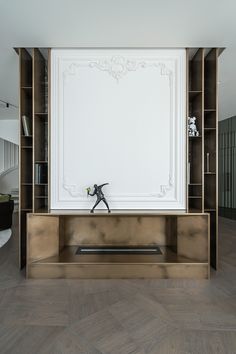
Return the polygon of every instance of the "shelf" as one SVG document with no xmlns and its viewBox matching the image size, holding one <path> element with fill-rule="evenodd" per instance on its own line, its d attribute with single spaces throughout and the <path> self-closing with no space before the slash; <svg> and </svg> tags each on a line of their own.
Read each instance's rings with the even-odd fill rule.
<svg viewBox="0 0 236 354">
<path fill-rule="evenodd" d="M 48 213 L 48 208 L 47 207 L 41 208 L 43 207 L 39 208 L 35 208 L 35 212 L 38 214 L 44 214 Z"/>
<path fill-rule="evenodd" d="M 208 208 L 210 209 L 206 208 L 203 210 L 206 212 L 215 212 L 216 210 L 217 209 L 212 209 Z"/>
<path fill-rule="evenodd" d="M 33 114 L 38 115 L 43 115 L 44 116 L 48 115 L 48 112 L 36 112 Z"/>
<path fill-rule="evenodd" d="M 22 186 L 31 186 L 33 184 L 31 183 L 21 183 Z"/>
<path fill-rule="evenodd" d="M 216 175 L 216 172 L 204 172 L 205 175 Z"/>
<path fill-rule="evenodd" d="M 28 90 L 32 90 L 32 86 L 21 86 L 21 89 Z"/>
<path fill-rule="evenodd" d="M 35 183 L 35 186 L 48 186 L 48 183 Z"/>
<path fill-rule="evenodd" d="M 21 146 L 22 149 L 32 149 L 32 146 Z"/>
<path fill-rule="evenodd" d="M 200 135 L 198 136 L 188 136 L 190 140 L 191 139 L 198 139 L 203 137 Z"/>
<path fill-rule="evenodd" d="M 32 138 L 32 135 L 21 135 L 22 138 Z"/>
<path fill-rule="evenodd" d="M 166 246 L 159 246 L 161 250 L 162 254 L 155 255 L 131 254 L 124 255 L 112 254 L 93 254 L 81 255 L 75 254 L 79 246 L 65 246 L 60 253 L 59 256 L 55 256 L 43 259 L 33 262 L 33 264 L 49 264 L 62 263 L 87 265 L 92 264 L 96 265 L 99 264 L 115 265 L 116 264 L 140 264 L 179 263 L 185 263 L 189 264 L 194 263 L 205 263 L 203 262 L 197 261 L 177 255 L 170 247 Z"/>
<path fill-rule="evenodd" d="M 201 94 L 202 94 L 202 91 L 198 91 L 193 90 L 189 91 L 189 98 L 192 99 Z"/>
<path fill-rule="evenodd" d="M 35 196 L 35 199 L 48 199 L 48 196 Z"/>
<path fill-rule="evenodd" d="M 202 213 L 202 209 L 198 208 L 191 208 L 190 206 L 189 211 L 189 213 Z"/>
<path fill-rule="evenodd" d="M 202 196 L 188 196 L 189 199 L 202 199 Z"/>
<path fill-rule="evenodd" d="M 19 210 L 24 211 L 32 212 L 32 208 L 22 208 Z"/>
<path fill-rule="evenodd" d="M 216 112 L 216 109 L 212 108 L 214 109 L 204 109 L 204 112 L 207 112 L 205 113 L 210 112 Z"/>
<path fill-rule="evenodd" d="M 212 127 L 205 127 L 204 130 L 207 131 L 214 131 L 217 129 L 214 127 L 210 128 Z"/>
<path fill-rule="evenodd" d="M 202 184 L 200 183 L 190 183 L 187 185 L 192 186 L 202 186 Z"/>
<path fill-rule="evenodd" d="M 39 164 L 47 164 L 49 162 L 47 161 L 42 161 L 38 160 L 40 161 L 35 161 L 35 165 L 36 163 Z"/>
</svg>

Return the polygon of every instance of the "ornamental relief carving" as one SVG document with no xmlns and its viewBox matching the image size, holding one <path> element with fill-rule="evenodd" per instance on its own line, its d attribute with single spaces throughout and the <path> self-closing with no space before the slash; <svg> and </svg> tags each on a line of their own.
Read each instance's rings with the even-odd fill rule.
<svg viewBox="0 0 236 354">
<path fill-rule="evenodd" d="M 173 74 L 172 70 L 167 67 L 166 64 L 160 61 L 155 62 L 151 61 L 145 61 L 131 60 L 126 58 L 122 56 L 113 56 L 109 59 L 102 59 L 90 61 L 89 60 L 84 62 L 78 63 L 71 63 L 63 72 L 64 81 L 68 75 L 74 75 L 79 74 L 79 69 L 84 67 L 91 68 L 95 68 L 101 71 L 105 71 L 118 82 L 122 78 L 130 72 L 140 69 L 150 68 L 151 67 L 160 69 L 160 73 L 163 77 L 164 75 L 169 76 L 169 80 L 170 84 Z"/>
</svg>

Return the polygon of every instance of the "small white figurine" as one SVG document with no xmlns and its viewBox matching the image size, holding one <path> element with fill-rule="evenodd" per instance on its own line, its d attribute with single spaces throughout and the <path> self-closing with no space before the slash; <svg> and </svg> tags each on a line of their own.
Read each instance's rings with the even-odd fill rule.
<svg viewBox="0 0 236 354">
<path fill-rule="evenodd" d="M 188 117 L 188 132 L 189 136 L 195 137 L 199 136 L 199 131 L 197 130 L 196 121 L 196 117 Z"/>
</svg>

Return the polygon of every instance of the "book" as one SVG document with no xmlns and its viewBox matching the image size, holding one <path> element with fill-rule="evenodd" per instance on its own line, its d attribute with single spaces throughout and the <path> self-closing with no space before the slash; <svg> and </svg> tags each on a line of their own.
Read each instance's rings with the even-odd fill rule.
<svg viewBox="0 0 236 354">
<path fill-rule="evenodd" d="M 32 134 L 32 121 L 28 116 L 24 115 L 22 117 L 22 123 L 24 136 L 31 136 Z"/>
<path fill-rule="evenodd" d="M 47 183 L 47 164 L 43 163 L 36 163 L 35 166 L 35 183 L 38 184 L 43 184 Z"/>
</svg>

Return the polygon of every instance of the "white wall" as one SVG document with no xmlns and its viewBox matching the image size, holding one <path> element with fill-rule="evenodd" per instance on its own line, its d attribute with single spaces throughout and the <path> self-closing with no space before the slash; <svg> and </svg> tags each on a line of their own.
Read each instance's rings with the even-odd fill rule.
<svg viewBox="0 0 236 354">
<path fill-rule="evenodd" d="M 4 166 L 4 143 L 3 139 L 0 138 L 0 174 L 2 170 L 3 172 Z"/>
<path fill-rule="evenodd" d="M 225 50 L 222 54 L 219 59 L 219 116 L 219 120 L 223 120 L 236 115 L 236 71 L 235 67 L 236 59 L 236 48 L 231 48 Z"/>
<path fill-rule="evenodd" d="M 185 62 L 186 54 L 184 49 L 145 49 L 124 49 L 52 50 L 52 90 L 51 171 L 52 209 L 90 209 L 94 202 L 93 198 L 87 198 L 86 187 L 107 182 L 111 184 L 106 189 L 109 202 L 112 209 L 185 209 L 185 163 L 186 159 L 185 148 L 186 143 L 185 128 L 186 83 L 185 78 L 186 67 Z M 100 208 L 105 207 L 101 203 Z"/>
<path fill-rule="evenodd" d="M 8 141 L 13 143 L 17 145 L 19 145 L 19 121 L 10 119 L 8 120 L 2 120 L 4 119 L 0 120 L 0 138 Z"/>
<path fill-rule="evenodd" d="M 8 121 L 7 119 L 1 120 L 0 118 L 0 173 L 5 168 L 8 166 L 4 166 L 4 140 L 11 143 L 18 145 L 19 143 L 19 125 L 18 120 L 9 119 Z M 0 176 L 0 192 L 3 193 L 10 193 L 13 188 L 18 188 L 19 183 L 18 172 L 18 167 L 16 170 L 10 171 L 12 172 L 5 174 L 7 175 Z M 9 165 L 10 167 L 10 162 L 13 166 L 14 164 L 12 160 L 11 162 L 12 155 L 11 157 L 8 153 L 9 161 Z M 7 144 L 10 145 L 12 144 Z"/>
<path fill-rule="evenodd" d="M 10 194 L 12 190 L 18 188 L 19 184 L 19 170 L 20 169 L 16 168 L 9 173 L 1 177 L 0 178 L 0 193 L 3 193 Z"/>
</svg>

